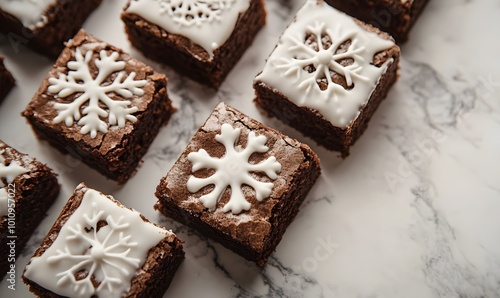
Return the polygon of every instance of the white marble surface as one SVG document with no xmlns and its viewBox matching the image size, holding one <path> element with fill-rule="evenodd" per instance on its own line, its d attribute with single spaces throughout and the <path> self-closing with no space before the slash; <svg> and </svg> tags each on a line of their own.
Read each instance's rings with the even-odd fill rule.
<svg viewBox="0 0 500 298">
<path fill-rule="evenodd" d="M 217 94 L 178 76 L 170 69 L 149 61 L 158 70 L 170 76 L 169 92 L 179 110 L 168 125 L 162 129 L 147 154 L 137 174 L 122 188 L 86 167 L 60 154 L 46 144 L 36 141 L 31 129 L 19 115 L 34 93 L 52 62 L 24 48 L 17 50 L 4 36 L 0 37 L 0 54 L 7 56 L 7 65 L 18 80 L 17 86 L 0 107 L 0 138 L 21 150 L 47 163 L 59 173 L 63 188 L 60 196 L 16 263 L 18 270 L 22 269 L 77 184 L 83 181 L 145 214 L 148 218 L 172 228 L 185 242 L 186 257 L 165 297 L 491 297 L 500 297 L 500 102 L 500 40 L 496 31 L 500 26 L 500 2 L 496 0 L 432 0 L 412 32 L 410 41 L 401 48 L 403 56 L 399 80 L 377 112 L 365 134 L 355 146 L 350 157 L 345 160 L 312 144 L 322 160 L 323 173 L 267 265 L 262 270 L 214 242 L 181 225 L 162 217 L 153 210 L 155 187 L 182 151 L 195 131 L 203 122 L 217 102 L 223 101 L 288 134 L 310 144 L 310 140 L 277 122 L 261 116 L 252 103 L 252 80 L 262 67 L 280 34 L 303 1 L 268 0 L 269 22 Z M 88 32 L 144 58 L 127 43 L 118 15 L 126 0 L 106 0 L 84 25 Z M 0 285 L 0 297 L 30 297 L 26 288 L 18 278 L 16 292 L 8 291 L 5 279 Z"/>
</svg>

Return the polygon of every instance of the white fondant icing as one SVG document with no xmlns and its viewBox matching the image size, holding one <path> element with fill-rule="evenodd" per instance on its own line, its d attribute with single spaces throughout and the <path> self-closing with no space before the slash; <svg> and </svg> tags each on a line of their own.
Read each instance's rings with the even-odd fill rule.
<svg viewBox="0 0 500 298">
<path fill-rule="evenodd" d="M 59 295 L 70 297 L 90 297 L 94 295 L 101 297 L 120 297 L 127 292 L 138 268 L 145 262 L 149 250 L 160 242 L 170 232 L 143 221 L 139 213 L 118 205 L 99 192 L 91 189 L 87 189 L 80 205 L 64 224 L 52 245 L 40 256 L 32 258 L 30 263 L 26 268 L 25 276 L 39 285 Z M 99 282 L 98 286 L 93 285 L 91 277 Z M 82 269 L 90 274 L 81 275 Z M 107 222 L 105 226 L 97 228 L 103 222 Z M 80 279 L 75 278 L 76 273 L 80 273 Z"/>
<path fill-rule="evenodd" d="M 112 52 L 109 56 L 105 50 L 100 51 L 100 57 L 94 62 L 99 71 L 95 79 L 92 75 L 89 64 L 92 58 L 93 50 L 88 50 L 83 57 L 80 47 L 75 52 L 75 61 L 68 62 L 67 66 L 70 71 L 66 74 L 59 73 L 59 78 L 50 77 L 48 91 L 56 94 L 63 99 L 71 95 L 80 94 L 70 103 L 57 103 L 53 105 L 59 114 L 53 119 L 54 123 L 64 122 L 68 127 L 73 126 L 75 120 L 81 126 L 80 133 L 85 134 L 89 133 L 92 138 L 96 138 L 97 132 L 108 133 L 108 126 L 117 126 L 123 128 L 127 120 L 134 123 L 137 119 L 133 114 L 139 109 L 135 106 L 129 107 L 133 103 L 128 100 L 113 100 L 107 94 L 115 93 L 125 98 L 130 98 L 134 95 L 143 96 L 144 90 L 140 88 L 147 84 L 147 80 L 134 80 L 136 73 L 132 72 L 125 78 L 126 74 L 124 70 L 126 65 L 125 61 L 118 61 L 119 56 L 118 52 Z M 104 84 L 107 79 L 117 72 L 119 72 L 111 84 Z M 88 106 L 82 109 L 83 118 L 80 111 L 88 101 Z M 108 118 L 108 124 L 100 118 Z M 103 109 L 102 105 L 106 105 L 107 109 Z"/>
<path fill-rule="evenodd" d="M 15 161 L 11 161 L 7 167 L 5 164 L 5 160 L 3 156 L 5 150 L 0 150 L 0 216 L 5 216 L 8 212 L 8 192 L 5 185 L 3 181 L 5 179 L 8 183 L 12 183 L 16 177 L 20 175 L 28 172 L 28 170 L 21 166 L 19 162 Z"/>
<path fill-rule="evenodd" d="M 50 6 L 55 4 L 57 0 L 0 0 L 0 9 L 10 14 L 20 20 L 23 25 L 24 26 L 33 30 L 37 27 L 45 24 L 47 20 L 46 16 L 44 14 Z"/>
<path fill-rule="evenodd" d="M 265 144 L 268 140 L 264 135 L 256 136 L 254 132 L 249 132 L 246 148 L 241 150 L 236 150 L 235 146 L 238 141 L 241 131 L 239 128 L 234 129 L 230 124 L 226 123 L 222 125 L 220 134 L 216 135 L 215 139 L 225 147 L 226 151 L 225 155 L 221 158 L 212 158 L 203 148 L 196 152 L 192 152 L 188 155 L 188 159 L 192 162 L 192 171 L 194 172 L 206 168 L 216 170 L 215 174 L 207 178 L 198 178 L 192 175 L 188 178 L 187 187 L 191 193 L 197 192 L 204 187 L 210 185 L 215 185 L 214 190 L 208 194 L 201 196 L 200 201 L 211 211 L 215 211 L 218 202 L 229 185 L 231 189 L 231 194 L 229 202 L 223 208 L 223 212 L 231 211 L 234 214 L 238 214 L 244 210 L 249 210 L 251 205 L 246 199 L 242 189 L 243 184 L 251 187 L 255 190 L 256 198 L 259 202 L 270 196 L 274 184 L 271 182 L 262 182 L 255 179 L 251 174 L 253 172 L 263 172 L 270 178 L 275 180 L 281 170 L 281 164 L 272 156 L 257 164 L 253 164 L 249 163 L 250 156 L 254 153 L 266 153 L 269 149 Z"/>
<path fill-rule="evenodd" d="M 250 0 L 133 0 L 130 4 L 126 11 L 138 15 L 146 20 L 159 26 L 168 32 L 186 37 L 203 48 L 212 57 L 215 50 L 224 44 L 234 30 L 239 14 L 245 12 L 248 8 L 250 4 Z"/>
<path fill-rule="evenodd" d="M 298 105 L 315 109 L 335 126 L 345 128 L 357 118 L 361 107 L 366 104 L 381 77 L 386 70 L 388 62 L 379 68 L 371 64 L 375 54 L 393 46 L 394 42 L 381 38 L 376 34 L 365 30 L 355 23 L 354 19 L 322 2 L 310 0 L 299 11 L 294 22 L 288 27 L 280 38 L 278 45 L 269 58 L 262 73 L 256 77 L 256 81 L 261 81 L 285 95 L 291 101 Z M 347 89 L 332 81 L 333 72 L 344 76 L 349 87 Z M 351 59 L 352 65 L 343 65 L 338 62 L 345 59 Z M 322 90 L 319 85 L 320 81 L 328 87 Z M 309 36 L 313 36 L 313 40 L 305 41 Z M 345 47 L 347 41 L 351 42 L 350 47 Z M 344 45 L 343 50 L 339 50 L 340 45 Z"/>
</svg>

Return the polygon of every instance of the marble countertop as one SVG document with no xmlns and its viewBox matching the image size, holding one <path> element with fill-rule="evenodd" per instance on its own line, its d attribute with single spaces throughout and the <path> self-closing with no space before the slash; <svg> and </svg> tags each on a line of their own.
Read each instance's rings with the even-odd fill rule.
<svg viewBox="0 0 500 298">
<path fill-rule="evenodd" d="M 15 265 L 23 268 L 77 184 L 83 181 L 90 186 L 112 195 L 128 206 L 137 209 L 153 221 L 173 229 L 185 243 L 186 257 L 165 297 L 419 297 L 500 297 L 500 58 L 500 39 L 495 30 L 500 27 L 500 3 L 496 0 L 431 0 L 410 36 L 411 40 L 402 47 L 402 59 L 399 80 L 376 113 L 363 137 L 359 140 L 346 160 L 317 146 L 288 127 L 260 115 L 253 103 L 252 79 L 262 68 L 278 38 L 304 0 L 267 0 L 268 23 L 218 92 L 209 92 L 204 88 L 175 74 L 172 70 L 146 59 L 128 44 L 119 15 L 126 0 L 106 0 L 83 26 L 89 33 L 125 49 L 169 76 L 169 92 L 178 111 L 168 125 L 162 129 L 149 150 L 137 174 L 125 186 L 119 186 L 79 163 L 57 152 L 45 143 L 38 142 L 20 114 L 37 89 L 53 62 L 24 48 L 18 48 L 1 35 L 0 54 L 7 56 L 7 65 L 17 79 L 17 85 L 0 108 L 0 139 L 48 164 L 59 174 L 62 192 Z M 219 101 L 224 101 L 261 121 L 311 145 L 321 158 L 323 172 L 269 262 L 262 270 L 214 242 L 177 223 L 163 217 L 153 210 L 155 187 L 173 164 L 197 129 Z M 31 297 L 18 275 L 16 292 L 9 291 L 5 279 L 0 285 L 0 297 Z"/>
</svg>

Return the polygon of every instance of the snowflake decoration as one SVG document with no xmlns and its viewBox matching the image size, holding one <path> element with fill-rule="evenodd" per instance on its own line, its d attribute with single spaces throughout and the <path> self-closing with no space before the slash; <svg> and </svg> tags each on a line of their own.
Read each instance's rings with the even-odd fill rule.
<svg viewBox="0 0 500 298">
<path fill-rule="evenodd" d="M 85 134 L 90 133 L 91 138 L 96 138 L 97 132 L 108 133 L 108 124 L 100 118 L 108 118 L 109 125 L 113 126 L 124 127 L 127 120 L 133 122 L 138 120 L 132 114 L 138 111 L 137 106 L 129 107 L 133 103 L 128 100 L 114 100 L 109 97 L 109 93 L 114 93 L 126 98 L 130 98 L 134 95 L 141 96 L 145 93 L 141 88 L 147 84 L 147 80 L 134 80 L 136 73 L 132 72 L 124 79 L 126 75 L 125 69 L 126 63 L 118 60 L 119 56 L 118 52 L 112 52 L 109 56 L 105 50 L 100 51 L 100 58 L 93 61 L 99 72 L 94 79 L 89 65 L 93 55 L 93 51 L 87 51 L 84 57 L 77 47 L 75 55 L 76 61 L 71 61 L 66 65 L 70 70 L 67 75 L 60 73 L 58 78 L 49 78 L 50 85 L 48 89 L 49 93 L 56 93 L 60 98 L 65 98 L 71 95 L 79 95 L 70 103 L 55 103 L 54 108 L 59 112 L 52 122 L 59 123 L 63 121 L 70 128 L 76 120 L 81 127 L 80 133 Z M 118 71 L 118 73 L 111 84 L 105 84 L 106 80 Z M 88 102 L 87 106 L 82 108 L 83 118 L 79 109 Z"/>
<path fill-rule="evenodd" d="M 99 211 L 95 202 L 92 205 L 92 213 L 89 217 L 87 213 L 83 216 L 86 226 L 79 224 L 68 228 L 71 234 L 65 239 L 72 244 L 72 251 L 67 244 L 63 251 L 58 249 L 55 256 L 51 256 L 47 260 L 49 264 L 64 262 L 69 265 L 68 269 L 57 274 L 58 281 L 56 286 L 61 286 L 71 283 L 75 292 L 82 296 L 92 296 L 104 289 L 113 293 L 132 272 L 125 267 L 133 267 L 135 271 L 140 265 L 140 260 L 128 256 L 132 248 L 136 247 L 139 243 L 130 241 L 131 235 L 124 236 L 130 224 L 122 223 L 123 215 L 116 222 L 110 214 L 106 216 L 104 211 Z M 73 254 L 74 247 L 84 247 L 83 253 Z M 99 285 L 94 285 L 96 280 Z"/>
<path fill-rule="evenodd" d="M 8 183 L 12 183 L 16 177 L 29 171 L 23 167 L 16 161 L 12 161 L 7 167 L 5 164 L 5 160 L 3 156 L 5 150 L 0 150 L 0 216 L 7 215 L 8 207 L 8 193 L 5 188 L 5 185 L 3 181 L 5 179 Z"/>
<path fill-rule="evenodd" d="M 177 24 L 187 26 L 195 25 L 199 26 L 205 23 L 209 23 L 220 20 L 222 11 L 229 9 L 236 0 L 160 0 L 160 4 L 161 8 L 160 13 L 167 13 Z"/>
<path fill-rule="evenodd" d="M 364 64 L 364 58 L 359 54 L 367 49 L 363 46 L 358 46 L 358 40 L 354 31 L 343 35 L 339 26 L 334 32 L 324 23 L 317 22 L 313 25 L 307 26 L 306 33 L 306 37 L 312 36 L 304 42 L 292 36 L 285 36 L 294 44 L 288 50 L 295 53 L 295 58 L 290 59 L 282 57 L 277 60 L 277 67 L 280 69 L 286 69 L 285 75 L 295 75 L 298 81 L 304 72 L 309 72 L 309 77 L 299 83 L 299 89 L 304 90 L 307 94 L 316 88 L 324 92 L 326 98 L 328 99 L 337 94 L 342 94 L 346 92 L 344 87 L 334 82 L 332 77 L 335 73 L 343 76 L 349 88 L 353 87 L 356 80 L 367 81 L 366 77 L 359 75 L 363 68 L 360 64 Z M 320 88 L 319 81 L 326 85 L 325 89 Z M 341 61 L 351 61 L 351 63 L 342 64 Z"/>
<path fill-rule="evenodd" d="M 249 161 L 250 156 L 255 153 L 266 153 L 269 149 L 265 144 L 268 139 L 264 136 L 256 136 L 254 132 L 249 132 L 246 148 L 238 152 L 235 147 L 241 132 L 239 128 L 235 129 L 230 124 L 223 124 L 221 128 L 221 134 L 215 136 L 216 140 L 225 146 L 226 154 L 220 159 L 211 157 L 204 149 L 189 154 L 188 158 L 192 163 L 192 171 L 194 172 L 206 168 L 216 170 L 215 174 L 207 178 L 198 178 L 191 175 L 187 183 L 188 189 L 192 194 L 209 185 L 215 185 L 213 191 L 201 197 L 200 200 L 208 210 L 214 211 L 218 203 L 228 186 L 231 188 L 231 194 L 229 202 L 223 208 L 224 212 L 232 211 L 233 214 L 238 214 L 243 210 L 249 210 L 251 205 L 246 199 L 242 189 L 242 185 L 247 185 L 253 188 L 256 194 L 256 199 L 260 202 L 271 195 L 273 186 L 273 182 L 262 182 L 257 180 L 251 176 L 250 172 L 264 172 L 270 179 L 275 180 L 281 170 L 281 165 L 273 155 L 265 160 L 257 164 L 250 164 Z"/>
</svg>

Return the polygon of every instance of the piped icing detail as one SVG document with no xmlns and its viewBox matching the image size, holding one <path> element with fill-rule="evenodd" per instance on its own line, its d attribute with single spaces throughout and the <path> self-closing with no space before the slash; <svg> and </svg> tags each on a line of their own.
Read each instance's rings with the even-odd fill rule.
<svg viewBox="0 0 500 298">
<path fill-rule="evenodd" d="M 5 163 L 5 159 L 3 155 L 5 152 L 4 150 L 0 150 L 0 216 L 4 216 L 8 214 L 8 200 L 9 196 L 7 188 L 3 181 L 5 180 L 9 184 L 13 182 L 17 176 L 29 172 L 29 170 L 22 167 L 20 163 L 16 161 L 11 161 L 7 166 Z"/>
<path fill-rule="evenodd" d="M 76 97 L 69 103 L 56 102 L 53 107 L 58 111 L 58 115 L 53 119 L 53 123 L 64 122 L 66 126 L 73 127 L 75 120 L 80 127 L 80 134 L 90 134 L 91 138 L 95 138 L 98 132 L 107 133 L 110 126 L 124 127 L 127 120 L 136 123 L 137 119 L 133 114 L 139 110 L 134 106 L 130 100 L 114 100 L 110 95 L 115 94 L 127 99 L 135 96 L 142 96 L 145 91 L 141 88 L 147 84 L 147 80 L 135 80 L 136 72 L 128 74 L 124 71 L 126 65 L 125 61 L 119 61 L 119 52 L 113 52 L 109 55 L 104 49 L 99 52 L 100 57 L 93 61 L 98 72 L 94 78 L 90 68 L 90 64 L 93 56 L 93 51 L 89 50 L 84 53 L 77 47 L 75 53 L 75 60 L 67 62 L 68 74 L 60 73 L 58 78 L 53 77 L 49 78 L 48 92 L 55 94 L 60 98 L 66 98 L 72 95 Z M 113 75 L 115 80 L 109 84 L 105 82 Z M 103 118 L 107 118 L 107 122 Z"/>
<path fill-rule="evenodd" d="M 234 29 L 240 13 L 244 13 L 249 8 L 250 0 L 133 0 L 125 11 L 129 13 L 133 13 L 162 28 L 167 32 L 184 36 L 203 48 L 212 57 L 215 50 L 224 44 L 232 33 Z"/>
<path fill-rule="evenodd" d="M 0 9 L 10 14 L 18 19 L 23 25 L 23 26 L 32 30 L 37 28 L 46 24 L 47 20 L 45 13 L 49 8 L 51 6 L 55 4 L 57 0 L 0 0 Z"/>
<path fill-rule="evenodd" d="M 345 128 L 357 118 L 360 110 L 367 102 L 392 58 L 380 67 L 371 64 L 375 54 L 394 46 L 394 42 L 382 38 L 375 33 L 366 31 L 357 24 L 354 19 L 322 2 L 310 0 L 298 12 L 295 20 L 285 31 L 279 41 L 278 45 L 269 58 L 262 73 L 256 77 L 256 81 L 260 81 L 279 91 L 291 101 L 300 106 L 316 110 L 335 126 Z"/>
<path fill-rule="evenodd" d="M 144 263 L 151 248 L 155 246 L 170 232 L 143 221 L 139 213 L 118 205 L 102 194 L 89 188 L 85 193 L 82 202 L 61 229 L 57 237 L 50 247 L 40 256 L 32 258 L 26 269 L 25 276 L 39 285 L 61 296 L 74 297 L 121 297 L 129 290 L 131 282 L 137 271 Z"/>
<path fill-rule="evenodd" d="M 249 133 L 247 141 L 246 148 L 239 150 L 237 145 L 241 132 L 239 128 L 233 128 L 230 124 L 224 123 L 221 128 L 221 133 L 215 136 L 216 141 L 224 145 L 226 151 L 224 156 L 220 158 L 211 157 L 203 148 L 196 152 L 191 152 L 188 156 L 188 160 L 192 162 L 192 169 L 193 173 L 202 169 L 214 169 L 215 173 L 209 177 L 205 178 L 198 178 L 193 175 L 190 176 L 187 182 L 187 190 L 194 194 L 206 186 L 211 185 L 215 186 L 211 192 L 200 197 L 200 201 L 211 211 L 216 211 L 217 204 L 228 187 L 232 188 L 229 201 L 225 204 L 222 210 L 226 212 L 230 211 L 234 214 L 238 214 L 245 210 L 249 210 L 252 204 L 246 199 L 242 189 L 242 185 L 247 185 L 254 189 L 256 199 L 260 202 L 269 197 L 271 194 L 274 184 L 273 182 L 263 182 L 257 180 L 250 174 L 254 172 L 260 172 L 264 173 L 273 180 L 277 179 L 278 175 L 281 171 L 281 165 L 273 155 L 257 164 L 253 164 L 249 162 L 250 156 L 255 153 L 265 153 L 270 149 L 266 146 L 267 138 L 262 135 L 257 136 L 253 131 Z"/>
</svg>

